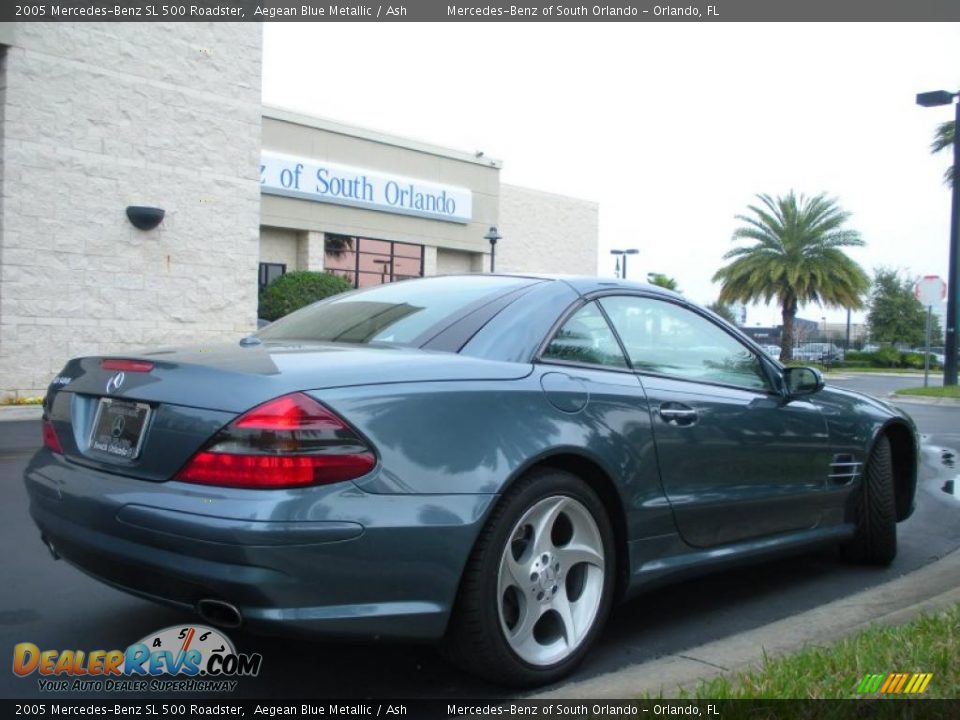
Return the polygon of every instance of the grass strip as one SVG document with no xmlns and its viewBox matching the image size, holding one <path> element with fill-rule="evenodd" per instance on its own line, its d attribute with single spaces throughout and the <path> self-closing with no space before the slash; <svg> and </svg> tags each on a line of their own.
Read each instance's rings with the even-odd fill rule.
<svg viewBox="0 0 960 720">
<path fill-rule="evenodd" d="M 810 646 L 794 654 L 776 658 L 764 657 L 761 668 L 703 681 L 691 691 L 681 691 L 680 697 L 686 699 L 844 699 L 957 698 L 960 693 L 960 603 L 946 611 L 922 616 L 904 625 L 874 627 L 825 647 Z M 867 674 L 888 676 L 893 673 L 933 673 L 923 694 L 903 694 L 906 682 L 899 693 L 857 692 Z"/>
</svg>

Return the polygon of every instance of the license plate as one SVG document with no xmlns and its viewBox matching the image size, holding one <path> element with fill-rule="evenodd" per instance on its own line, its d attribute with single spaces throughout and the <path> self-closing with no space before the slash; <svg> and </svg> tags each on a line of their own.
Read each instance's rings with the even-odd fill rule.
<svg viewBox="0 0 960 720">
<path fill-rule="evenodd" d="M 125 401 L 109 398 L 101 398 L 97 407 L 90 444 L 91 450 L 126 459 L 134 459 L 139 455 L 145 429 L 150 413 L 150 406 L 144 403 Z"/>
</svg>

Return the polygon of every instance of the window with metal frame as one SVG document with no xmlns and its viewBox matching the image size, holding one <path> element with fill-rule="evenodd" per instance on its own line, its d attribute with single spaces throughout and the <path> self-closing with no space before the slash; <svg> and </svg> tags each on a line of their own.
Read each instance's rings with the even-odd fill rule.
<svg viewBox="0 0 960 720">
<path fill-rule="evenodd" d="M 262 292 L 269 284 L 286 273 L 286 264 L 278 263 L 271 263 L 259 262 L 258 287 L 258 292 Z"/>
<path fill-rule="evenodd" d="M 343 277 L 359 288 L 373 286 L 410 278 L 422 277 L 424 273 L 424 247 L 417 244 L 328 233 L 325 238 L 325 269 Z"/>
</svg>

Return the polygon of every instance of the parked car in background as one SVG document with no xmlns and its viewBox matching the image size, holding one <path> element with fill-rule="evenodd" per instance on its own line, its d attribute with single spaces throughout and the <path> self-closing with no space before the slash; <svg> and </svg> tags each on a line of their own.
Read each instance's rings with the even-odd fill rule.
<svg viewBox="0 0 960 720">
<path fill-rule="evenodd" d="M 918 354 L 922 357 L 926 352 L 930 357 L 930 365 L 936 365 L 943 366 L 945 362 L 945 348 L 931 347 L 928 353 L 926 348 L 920 347 L 912 350 L 911 352 Z"/>
<path fill-rule="evenodd" d="M 779 359 L 782 351 L 781 347 L 778 345 L 774 345 L 769 344 L 765 345 L 760 346 L 766 354 L 771 357 Z"/>
<path fill-rule="evenodd" d="M 43 407 L 43 446 L 24 469 L 32 516 L 49 551 L 108 584 L 223 626 L 288 634 L 305 644 L 310 636 L 435 641 L 461 666 L 495 682 L 520 686 L 554 682 L 572 670 L 597 639 L 613 604 L 672 579 L 833 544 L 855 561 L 886 566 L 897 553 L 897 523 L 913 513 L 919 448 L 916 426 L 905 412 L 870 397 L 830 386 L 813 367 L 783 367 L 736 328 L 671 291 L 625 281 L 479 274 L 410 280 L 337 295 L 292 313 L 240 342 L 71 360 L 50 385 Z"/>
<path fill-rule="evenodd" d="M 832 342 L 815 342 L 811 343 L 801 343 L 794 350 L 792 359 L 797 360 L 822 363 L 824 364 L 843 361 L 844 357 L 844 351 Z"/>
</svg>

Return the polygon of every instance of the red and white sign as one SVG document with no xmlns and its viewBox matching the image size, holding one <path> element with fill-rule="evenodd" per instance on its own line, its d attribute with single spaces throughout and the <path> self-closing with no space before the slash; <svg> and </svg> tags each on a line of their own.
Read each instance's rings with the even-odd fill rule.
<svg viewBox="0 0 960 720">
<path fill-rule="evenodd" d="M 938 276 L 934 275 L 926 275 L 914 285 L 914 294 L 918 301 L 924 306 L 931 306 L 939 304 L 945 300 L 947 287 L 945 282 Z"/>
</svg>

